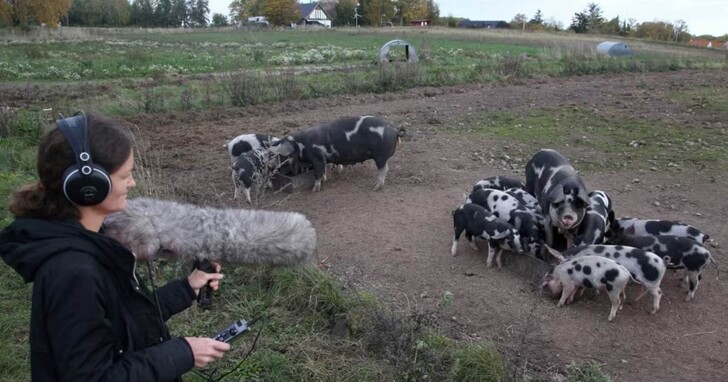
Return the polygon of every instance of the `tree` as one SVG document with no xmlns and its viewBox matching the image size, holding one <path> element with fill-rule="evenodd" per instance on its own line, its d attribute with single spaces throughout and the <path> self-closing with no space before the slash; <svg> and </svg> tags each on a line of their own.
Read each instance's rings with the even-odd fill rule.
<svg viewBox="0 0 728 382">
<path fill-rule="evenodd" d="M 131 7 L 127 0 L 74 0 L 68 14 L 67 19 L 68 25 L 91 26 L 123 26 L 128 25 L 131 11 Z"/>
<path fill-rule="evenodd" d="M 674 41 L 677 42 L 681 41 L 683 35 L 687 34 L 688 28 L 687 24 L 684 20 L 680 19 L 675 22 L 674 26 Z"/>
<path fill-rule="evenodd" d="M 586 12 L 588 19 L 588 31 L 591 33 L 597 32 L 600 26 L 605 20 L 602 15 L 602 11 L 600 7 L 595 3 L 588 3 Z"/>
<path fill-rule="evenodd" d="M 362 10 L 363 22 L 368 25 L 381 25 L 386 21 L 390 21 L 393 17 L 394 13 L 394 4 L 389 0 L 360 0 L 360 10 Z"/>
<path fill-rule="evenodd" d="M 589 18 L 587 14 L 583 12 L 579 13 L 576 13 L 572 19 L 572 23 L 569 28 L 569 29 L 574 31 L 576 33 L 587 33 L 589 28 Z"/>
<path fill-rule="evenodd" d="M 158 0 L 154 13 L 155 25 L 163 27 L 167 27 L 172 26 L 171 13 L 172 15 L 172 5 L 171 0 Z"/>
<path fill-rule="evenodd" d="M 522 29 L 527 21 L 528 20 L 525 14 L 521 13 L 517 13 L 511 21 L 510 24 L 511 24 L 511 28 L 516 29 Z"/>
<path fill-rule="evenodd" d="M 52 28 L 57 27 L 61 19 L 68 14 L 71 7 L 71 0 L 3 0 L 0 9 L 0 20 L 4 20 L 3 22 L 13 26 L 27 26 L 35 24 L 44 24 Z"/>
<path fill-rule="evenodd" d="M 543 25 L 546 30 L 550 30 L 557 31 L 563 30 L 564 26 L 562 22 L 558 21 L 552 17 L 548 18 L 550 19 L 545 20 Z"/>
<path fill-rule="evenodd" d="M 185 0 L 172 0 L 172 7 L 170 13 L 170 25 L 176 27 L 184 26 L 188 26 L 189 21 L 188 16 L 188 11 Z"/>
<path fill-rule="evenodd" d="M 208 16 L 209 13 L 209 4 L 208 0 L 188 0 L 187 5 L 189 22 L 191 26 L 202 27 L 206 27 L 209 21 Z"/>
<path fill-rule="evenodd" d="M 301 16 L 296 0 L 267 0 L 265 7 L 264 6 L 263 14 L 271 25 L 288 25 L 299 20 Z"/>
<path fill-rule="evenodd" d="M 357 23 L 354 21 L 355 11 L 357 4 L 357 0 L 341 0 L 335 5 L 336 15 L 332 21 L 335 26 L 353 25 Z"/>
<path fill-rule="evenodd" d="M 222 27 L 227 26 L 229 25 L 228 20 L 228 18 L 224 15 L 219 13 L 215 13 L 212 17 L 212 25 L 215 27 Z"/>
<path fill-rule="evenodd" d="M 539 8 L 536 13 L 532 19 L 528 21 L 528 24 L 533 26 L 534 25 L 543 25 L 544 22 L 541 10 Z"/>
</svg>

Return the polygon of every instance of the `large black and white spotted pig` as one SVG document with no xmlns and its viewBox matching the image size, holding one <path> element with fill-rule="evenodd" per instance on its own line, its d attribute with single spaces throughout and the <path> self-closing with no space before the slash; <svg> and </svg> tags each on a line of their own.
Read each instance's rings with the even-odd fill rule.
<svg viewBox="0 0 728 382">
<path fill-rule="evenodd" d="M 503 247 L 512 251 L 521 252 L 519 232 L 508 223 L 502 220 L 497 218 L 481 206 L 470 203 L 465 203 L 458 207 L 453 213 L 454 236 L 451 251 L 452 256 L 457 255 L 457 245 L 460 237 L 464 232 L 472 249 L 478 252 L 478 248 L 475 242 L 475 238 L 482 238 L 488 242 L 489 249 L 487 261 L 487 268 L 492 267 L 493 260 L 495 260 L 499 268 L 502 266 L 501 255 Z"/>
<path fill-rule="evenodd" d="M 252 151 L 258 151 L 269 148 L 271 145 L 279 140 L 278 138 L 268 135 L 260 134 L 242 134 L 232 139 L 223 146 L 227 148 L 232 163 L 242 154 Z"/>
<path fill-rule="evenodd" d="M 583 219 L 590 201 L 585 185 L 580 177 L 571 165 L 568 159 L 556 151 L 548 149 L 544 149 L 537 152 L 529 161 L 526 166 L 526 191 L 537 198 L 545 217 L 546 244 L 553 248 L 554 238 L 554 228 L 564 234 L 567 241 L 567 248 L 573 246 L 573 236 Z"/>
<path fill-rule="evenodd" d="M 636 297 L 635 301 L 640 300 L 648 291 L 653 297 L 653 303 L 651 314 L 656 313 L 659 309 L 659 305 L 662 294 L 660 286 L 666 270 L 666 266 L 663 260 L 659 256 L 654 253 L 637 248 L 619 245 L 586 245 L 571 248 L 563 252 L 559 252 L 553 249 L 549 248 L 550 253 L 562 262 L 570 262 L 578 258 L 586 256 L 599 256 L 613 260 L 629 271 L 633 279 L 642 285 L 643 291 Z"/>
<path fill-rule="evenodd" d="M 310 164 L 313 168 L 315 179 L 315 184 L 312 191 L 319 191 L 327 164 L 344 165 L 350 165 L 360 163 L 370 159 L 374 160 L 378 170 L 378 176 L 373 190 L 378 190 L 383 187 L 388 170 L 387 162 L 394 153 L 406 131 L 380 118 L 371 116 L 346 117 L 311 127 L 295 133 L 274 144 L 273 150 L 283 156 Z"/>
<path fill-rule="evenodd" d="M 482 206 L 496 217 L 506 221 L 514 227 L 519 232 L 521 243 L 521 248 L 526 252 L 534 256 L 540 253 L 543 242 L 541 235 L 541 230 L 538 223 L 531 213 L 520 202 L 517 198 L 503 191 L 495 189 L 478 189 L 470 194 L 466 200 L 466 203 L 473 203 Z"/>
<path fill-rule="evenodd" d="M 495 189 L 503 191 L 512 188 L 524 189 L 526 187 L 521 180 L 513 177 L 503 176 L 491 176 L 493 177 L 486 178 L 479 181 L 474 185 L 471 192 L 475 192 L 479 189 Z"/>
<path fill-rule="evenodd" d="M 581 288 L 595 288 L 599 290 L 606 290 L 611 302 L 611 309 L 607 321 L 612 321 L 626 298 L 624 291 L 628 283 L 632 278 L 629 271 L 613 260 L 597 256 L 584 256 L 572 261 L 561 263 L 554 268 L 545 276 L 541 285 L 542 289 L 548 287 L 553 295 L 561 294 L 557 307 L 562 307 L 573 299 L 577 291 Z"/>
<path fill-rule="evenodd" d="M 704 244 L 710 239 L 709 235 L 703 233 L 693 226 L 675 221 L 651 219 L 646 219 L 628 218 L 617 218 L 616 223 L 620 227 L 626 229 L 630 227 L 634 227 L 634 234 L 639 235 L 671 235 L 685 237 L 689 238 Z"/>
<path fill-rule="evenodd" d="M 611 199 L 607 193 L 603 191 L 593 191 L 589 193 L 590 200 L 590 204 L 587 208 L 585 217 L 579 226 L 577 232 L 574 242 L 575 246 L 595 244 L 603 244 L 606 233 L 609 231 L 614 220 L 614 214 Z"/>
<path fill-rule="evenodd" d="M 669 268 L 685 269 L 685 276 L 683 281 L 687 282 L 689 290 L 684 301 L 692 301 L 702 277 L 702 273 L 709 262 L 715 263 L 709 251 L 697 241 L 686 237 L 671 235 L 642 236 L 633 234 L 633 226 L 627 229 L 616 228 L 612 234 L 611 241 L 616 244 L 627 245 L 653 252 L 658 256 L 663 259 Z"/>
</svg>

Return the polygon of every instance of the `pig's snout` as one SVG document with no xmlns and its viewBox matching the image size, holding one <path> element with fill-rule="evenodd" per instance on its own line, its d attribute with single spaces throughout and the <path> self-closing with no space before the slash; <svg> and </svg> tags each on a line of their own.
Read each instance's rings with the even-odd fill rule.
<svg viewBox="0 0 728 382">
<path fill-rule="evenodd" d="M 572 227 L 576 222 L 576 217 L 572 215 L 565 215 L 561 217 L 562 226 L 567 229 Z"/>
</svg>

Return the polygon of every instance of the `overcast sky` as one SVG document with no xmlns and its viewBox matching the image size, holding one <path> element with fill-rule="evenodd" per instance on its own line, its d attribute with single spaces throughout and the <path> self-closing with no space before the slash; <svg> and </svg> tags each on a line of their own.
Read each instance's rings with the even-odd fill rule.
<svg viewBox="0 0 728 382">
<path fill-rule="evenodd" d="M 650 1 L 628 0 L 615 0 L 601 1 L 593 0 L 601 8 L 605 18 L 610 19 L 619 16 L 620 20 L 634 18 L 639 22 L 660 20 L 673 23 L 680 19 L 686 22 L 692 35 L 710 34 L 718 37 L 728 33 L 728 0 L 654 0 Z M 522 13 L 531 18 L 540 8 L 545 19 L 552 18 L 563 23 L 564 27 L 568 28 L 574 13 L 583 11 L 591 1 L 557 0 L 497 0 L 434 0 L 439 6 L 441 16 L 467 17 L 472 20 L 501 20 L 510 21 L 518 13 Z M 228 6 L 232 0 L 208 0 L 211 13 L 229 14 Z M 307 4 L 311 0 L 299 0 Z"/>
</svg>

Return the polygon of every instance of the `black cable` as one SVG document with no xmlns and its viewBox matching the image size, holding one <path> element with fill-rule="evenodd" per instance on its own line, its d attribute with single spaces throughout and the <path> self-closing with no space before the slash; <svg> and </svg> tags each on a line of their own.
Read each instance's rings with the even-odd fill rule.
<svg viewBox="0 0 728 382">
<path fill-rule="evenodd" d="M 165 340 L 169 340 L 171 337 L 164 322 L 158 297 L 156 285 L 153 274 L 151 266 L 151 260 L 146 262 L 152 288 L 152 293 L 154 297 L 156 309 L 158 314 L 158 318 L 162 331 L 162 338 Z"/>
</svg>

